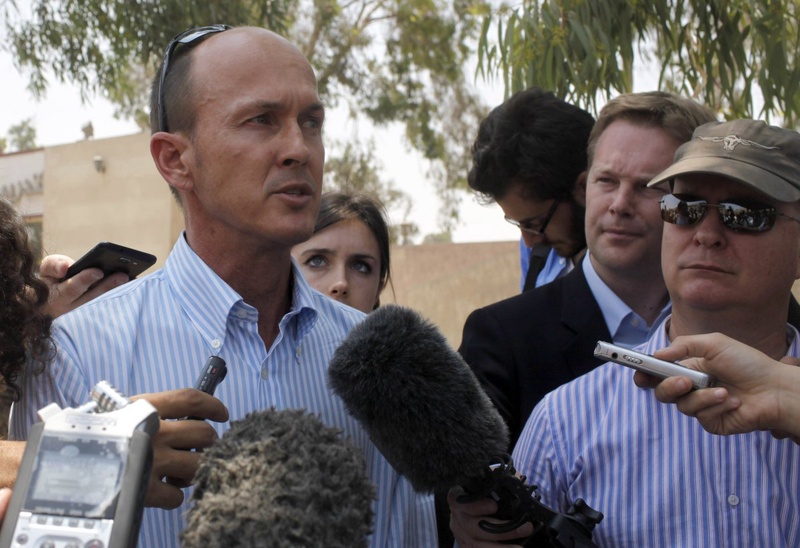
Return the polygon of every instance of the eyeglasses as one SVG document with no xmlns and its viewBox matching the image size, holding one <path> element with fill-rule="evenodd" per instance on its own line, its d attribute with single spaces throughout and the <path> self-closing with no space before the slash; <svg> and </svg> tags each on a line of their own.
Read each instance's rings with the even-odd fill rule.
<svg viewBox="0 0 800 548">
<path fill-rule="evenodd" d="M 506 217 L 505 218 L 506 221 L 523 231 L 537 235 L 543 235 L 555 212 L 561 202 L 561 199 L 555 199 L 549 210 L 542 219 L 538 221 L 538 228 L 534 227 L 537 222 L 538 216 L 532 217 L 519 221 Z"/>
<path fill-rule="evenodd" d="M 661 216 L 665 222 L 681 226 L 691 226 L 700 222 L 710 207 L 718 210 L 722 222 L 726 228 L 738 232 L 760 233 L 771 230 L 779 216 L 800 222 L 800 220 L 777 211 L 774 207 L 764 204 L 755 203 L 748 205 L 742 205 L 730 202 L 725 202 L 718 204 L 710 204 L 703 200 L 688 200 L 671 194 L 663 197 L 660 202 Z"/>
<path fill-rule="evenodd" d="M 182 45 L 184 46 L 196 43 L 201 39 L 212 34 L 220 33 L 231 28 L 230 26 L 221 24 L 193 28 L 183 32 L 174 37 L 167 46 L 162 65 L 158 87 L 158 109 L 159 131 L 169 132 L 165 107 L 164 86 L 170 63 L 178 46 Z"/>
</svg>

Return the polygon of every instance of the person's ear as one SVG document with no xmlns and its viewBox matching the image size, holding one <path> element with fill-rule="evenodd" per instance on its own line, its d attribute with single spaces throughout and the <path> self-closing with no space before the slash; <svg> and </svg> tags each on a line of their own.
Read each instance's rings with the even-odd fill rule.
<svg viewBox="0 0 800 548">
<path fill-rule="evenodd" d="M 150 145 L 151 155 L 159 172 L 169 185 L 180 191 L 186 191 L 192 188 L 192 177 L 191 170 L 187 164 L 187 150 L 190 144 L 188 139 L 181 134 L 158 132 L 152 135 Z"/>
<path fill-rule="evenodd" d="M 585 208 L 586 204 L 585 200 L 587 179 L 588 175 L 588 171 L 582 171 L 578 176 L 576 180 L 572 191 L 572 195 L 575 202 L 582 207 Z"/>
</svg>

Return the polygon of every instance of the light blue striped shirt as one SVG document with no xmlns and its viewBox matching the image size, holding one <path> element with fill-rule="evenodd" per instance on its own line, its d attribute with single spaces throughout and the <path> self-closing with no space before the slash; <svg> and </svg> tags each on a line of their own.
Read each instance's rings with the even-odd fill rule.
<svg viewBox="0 0 800 548">
<path fill-rule="evenodd" d="M 580 497 L 606 517 L 593 531 L 593 541 L 599 546 L 619 547 L 800 546 L 800 447 L 790 440 L 775 440 L 768 431 L 723 437 L 706 433 L 695 419 L 685 416 L 673 406 L 658 402 L 651 391 L 635 387 L 632 370 L 615 364 L 606 364 L 547 395 L 534 410 L 512 455 L 518 470 L 539 487 L 543 504 L 563 512 Z M 669 344 L 664 324 L 642 348 L 648 354 Z M 798 356 L 798 333 L 789 326 L 792 339 L 789 355 Z"/>
<path fill-rule="evenodd" d="M 231 420 L 242 419 L 248 412 L 269 408 L 305 408 L 320 416 L 326 424 L 340 429 L 363 451 L 369 474 L 377 490 L 372 547 L 420 547 L 437 546 L 433 496 L 416 494 L 406 480 L 400 477 L 382 456 L 356 421 L 347 413 L 341 400 L 327 388 L 327 367 L 332 354 L 351 327 L 361 321 L 365 315 L 311 290 L 295 265 L 292 308 L 280 321 L 279 333 L 271 348 L 267 350 L 257 330 L 257 311 L 247 303 L 193 252 L 181 235 L 162 270 L 128 283 L 56 320 L 53 335 L 58 348 L 56 360 L 43 375 L 24 378 L 22 401 L 14 405 L 11 422 L 11 434 L 14 439 L 24 439 L 39 409 L 51 402 L 74 407 L 89 401 L 90 388 L 100 380 L 108 380 L 124 394 L 132 395 L 192 386 L 209 355 L 218 354 L 227 362 L 228 374 L 214 394 L 228 407 Z M 179 546 L 178 535 L 184 524 L 182 516 L 188 507 L 188 490 L 186 503 L 178 510 L 146 509 L 138 546 L 164 548 Z M 221 436 L 229 425 L 212 423 Z"/>
</svg>

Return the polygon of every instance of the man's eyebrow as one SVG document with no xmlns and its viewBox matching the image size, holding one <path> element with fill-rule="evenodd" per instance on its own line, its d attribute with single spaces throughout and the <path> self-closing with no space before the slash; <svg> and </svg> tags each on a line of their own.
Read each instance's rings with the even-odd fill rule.
<svg viewBox="0 0 800 548">
<path fill-rule="evenodd" d="M 255 101 L 250 105 L 253 107 L 262 110 L 281 110 L 287 107 L 286 102 L 276 101 Z M 301 112 L 308 113 L 314 112 L 315 113 L 320 112 L 325 113 L 325 106 L 320 102 L 315 102 L 305 107 Z"/>
<path fill-rule="evenodd" d="M 325 114 L 325 107 L 321 102 L 317 102 L 310 105 L 302 110 L 307 114 Z"/>
</svg>

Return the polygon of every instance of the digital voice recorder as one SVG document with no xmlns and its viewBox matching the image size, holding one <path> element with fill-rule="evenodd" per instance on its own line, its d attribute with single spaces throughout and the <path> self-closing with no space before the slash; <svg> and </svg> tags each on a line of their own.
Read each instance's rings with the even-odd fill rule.
<svg viewBox="0 0 800 548">
<path fill-rule="evenodd" d="M 647 354 L 640 353 L 617 345 L 602 341 L 598 341 L 594 354 L 597 357 L 638 370 L 662 379 L 673 376 L 683 376 L 689 378 L 694 389 L 708 388 L 714 384 L 715 379 L 706 373 L 688 368 L 678 363 L 661 360 Z"/>
<path fill-rule="evenodd" d="M 92 389 L 92 401 L 78 408 L 61 409 L 56 403 L 39 410 L 40 421 L 33 426 L 27 443 L 9 507 L 0 532 L 0 548 L 97 548 L 134 547 L 137 542 L 144 504 L 144 499 L 153 460 L 151 437 L 158 430 L 159 418 L 154 406 L 144 400 L 130 402 L 103 380 Z"/>
</svg>

